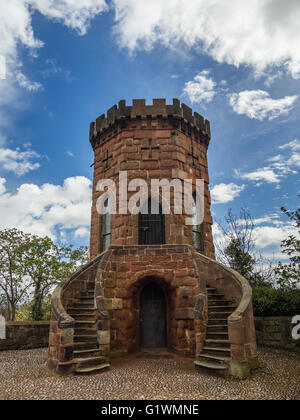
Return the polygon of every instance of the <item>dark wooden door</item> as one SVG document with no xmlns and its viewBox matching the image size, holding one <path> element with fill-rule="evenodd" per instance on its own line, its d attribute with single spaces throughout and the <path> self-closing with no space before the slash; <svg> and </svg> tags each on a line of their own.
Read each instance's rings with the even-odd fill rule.
<svg viewBox="0 0 300 420">
<path fill-rule="evenodd" d="M 140 306 L 140 346 L 143 348 L 160 348 L 167 347 L 166 330 L 166 305 L 165 296 L 160 286 L 155 283 L 151 283 L 144 288 L 141 295 Z"/>
</svg>

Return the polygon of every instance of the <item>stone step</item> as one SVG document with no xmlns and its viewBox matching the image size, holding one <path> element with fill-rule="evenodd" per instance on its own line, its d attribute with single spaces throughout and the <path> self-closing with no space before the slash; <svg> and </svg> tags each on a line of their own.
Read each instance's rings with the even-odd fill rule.
<svg viewBox="0 0 300 420">
<path fill-rule="evenodd" d="M 201 372 L 206 374 L 215 376 L 224 377 L 228 376 L 228 367 L 224 366 L 221 365 L 217 363 L 213 363 L 212 361 L 208 362 L 204 361 L 195 361 L 194 363 L 197 370 L 201 371 Z"/>
<path fill-rule="evenodd" d="M 74 353 L 74 358 L 78 359 L 79 358 L 84 357 L 82 358 L 91 357 L 101 356 L 100 350 L 98 349 L 89 348 L 87 349 L 74 350 L 73 355 Z"/>
<path fill-rule="evenodd" d="M 208 294 L 208 299 L 223 299 L 224 297 L 224 295 L 223 294 L 213 293 L 208 293 L 207 296 Z"/>
<path fill-rule="evenodd" d="M 216 312 L 225 312 L 229 311 L 229 313 L 233 313 L 236 309 L 237 308 L 236 306 L 226 305 L 225 307 L 220 305 L 216 305 L 218 306 L 209 306 L 209 312 L 215 313 Z"/>
<path fill-rule="evenodd" d="M 93 321 L 94 319 L 94 311 L 90 311 L 89 313 L 85 312 L 69 312 L 68 310 L 68 314 L 72 316 L 75 320 L 75 321 L 79 320 L 86 321 Z"/>
<path fill-rule="evenodd" d="M 76 320 L 75 323 L 75 329 L 78 328 L 90 328 L 95 325 L 95 322 L 93 321 L 88 321 Z"/>
<path fill-rule="evenodd" d="M 92 304 L 86 303 L 82 303 L 78 302 L 74 304 L 73 305 L 73 306 L 68 309 L 72 311 L 72 310 L 81 311 L 86 310 L 88 311 L 95 310 L 95 307 L 93 302 Z"/>
<path fill-rule="evenodd" d="M 206 335 L 207 339 L 211 339 L 216 340 L 221 339 L 227 340 L 229 339 L 228 332 L 224 332 L 212 331 L 214 332 L 208 331 Z"/>
<path fill-rule="evenodd" d="M 93 342 L 88 341 L 86 342 L 75 342 L 74 345 L 74 349 L 75 351 L 80 350 L 99 349 L 99 346 L 97 341 Z"/>
<path fill-rule="evenodd" d="M 94 292 L 91 293 L 93 294 L 88 295 L 84 295 L 79 298 L 80 301 L 93 301 L 94 299 Z"/>
<path fill-rule="evenodd" d="M 228 333 L 228 329 L 227 325 L 221 324 L 220 325 L 216 324 L 217 325 L 207 325 L 207 333 L 211 333 L 220 332 Z"/>
<path fill-rule="evenodd" d="M 230 358 L 231 356 L 231 354 L 230 349 L 221 348 L 213 347 L 207 347 L 205 346 L 202 351 L 201 355 L 208 355 L 222 357 L 226 357 Z"/>
<path fill-rule="evenodd" d="M 221 348 L 230 349 L 230 341 L 225 339 L 206 339 L 205 341 L 205 345 L 206 347 Z"/>
<path fill-rule="evenodd" d="M 208 318 L 209 320 L 213 319 L 217 319 L 219 320 L 224 319 L 225 319 L 225 317 L 227 322 L 227 318 L 234 312 L 230 311 L 224 311 L 224 307 L 223 310 L 223 312 L 208 312 Z"/>
<path fill-rule="evenodd" d="M 206 288 L 207 292 L 212 293 L 217 293 L 217 289 L 216 288 L 212 288 L 208 287 Z"/>
<path fill-rule="evenodd" d="M 110 364 L 106 363 L 101 363 L 103 364 L 96 365 L 89 367 L 80 367 L 75 370 L 75 373 L 80 374 L 95 374 L 100 373 L 110 368 Z"/>
<path fill-rule="evenodd" d="M 74 335 L 74 343 L 78 342 L 82 342 L 97 343 L 97 336 L 83 335 Z"/>
<path fill-rule="evenodd" d="M 84 367 L 89 367 L 95 365 L 99 365 L 105 362 L 105 357 L 101 356 L 97 356 L 93 357 L 84 357 L 74 358 L 74 363 L 77 365 L 76 369 L 79 368 Z"/>
<path fill-rule="evenodd" d="M 93 328 L 76 328 L 75 326 L 75 335 L 82 335 L 93 336 L 97 336 L 97 331 Z"/>
<path fill-rule="evenodd" d="M 232 303 L 233 302 L 222 299 L 218 300 L 217 300 L 213 299 L 215 300 L 208 300 L 208 308 L 210 309 L 212 307 L 221 307 L 219 306 L 227 307 L 231 307 Z"/>
<path fill-rule="evenodd" d="M 212 355 L 206 354 L 202 354 L 202 352 L 199 356 L 199 361 L 211 361 L 215 363 L 218 363 L 224 366 L 228 366 L 228 364 L 230 361 L 231 360 L 230 357 Z"/>
<path fill-rule="evenodd" d="M 222 325 L 227 327 L 228 322 L 227 319 L 228 318 L 216 318 L 214 319 L 210 319 L 208 320 L 208 324 L 209 328 L 211 326 L 219 325 L 220 326 Z"/>
</svg>

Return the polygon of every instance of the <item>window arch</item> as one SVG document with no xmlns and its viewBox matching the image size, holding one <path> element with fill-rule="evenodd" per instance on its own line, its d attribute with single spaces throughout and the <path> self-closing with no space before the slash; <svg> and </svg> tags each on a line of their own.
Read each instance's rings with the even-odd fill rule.
<svg viewBox="0 0 300 420">
<path fill-rule="evenodd" d="M 204 252 L 204 240 L 203 227 L 203 223 L 201 224 L 195 224 L 197 219 L 196 195 L 196 193 L 195 192 L 193 195 L 192 207 L 193 221 L 193 225 L 192 229 L 193 233 L 193 245 L 196 250 L 200 252 Z"/>
<path fill-rule="evenodd" d="M 100 252 L 104 252 L 105 251 L 110 247 L 111 239 L 111 214 L 109 209 L 107 213 L 102 215 L 101 231 Z M 108 198 L 103 205 L 108 209 L 109 205 L 109 203 Z"/>
<path fill-rule="evenodd" d="M 139 213 L 138 227 L 139 229 L 139 245 L 152 245 L 165 244 L 165 217 L 162 211 L 161 205 L 159 205 L 159 214 L 151 214 L 151 198 L 149 198 L 148 201 L 143 205 L 148 207 L 147 211 L 143 211 L 144 209 Z M 149 214 L 142 214 L 147 212 Z"/>
</svg>

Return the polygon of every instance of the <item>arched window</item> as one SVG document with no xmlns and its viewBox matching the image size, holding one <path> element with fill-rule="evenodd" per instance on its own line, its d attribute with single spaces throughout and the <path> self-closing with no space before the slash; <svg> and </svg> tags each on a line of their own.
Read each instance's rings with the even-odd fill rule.
<svg viewBox="0 0 300 420">
<path fill-rule="evenodd" d="M 102 215 L 101 232 L 101 239 L 100 252 L 104 252 L 105 251 L 109 248 L 111 241 L 111 215 L 109 211 L 107 213 Z M 109 203 L 106 199 L 104 206 L 108 208 Z"/>
<path fill-rule="evenodd" d="M 148 208 L 148 214 L 142 214 L 142 211 L 139 215 L 139 245 L 148 245 L 165 244 L 165 217 L 162 212 L 162 208 L 159 204 L 159 214 L 151 214 L 151 197 L 145 204 Z"/>
<path fill-rule="evenodd" d="M 193 214 L 193 219 L 195 222 L 192 227 L 193 231 L 193 245 L 196 250 L 200 252 L 204 252 L 204 242 L 203 227 L 203 223 L 201 224 L 196 224 L 197 217 L 196 198 L 196 194 L 193 194 L 193 200 L 192 204 Z"/>
</svg>

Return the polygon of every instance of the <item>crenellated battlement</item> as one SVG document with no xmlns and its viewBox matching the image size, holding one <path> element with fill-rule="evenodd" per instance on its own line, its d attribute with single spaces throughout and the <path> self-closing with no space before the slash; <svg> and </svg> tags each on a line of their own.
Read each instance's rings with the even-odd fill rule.
<svg viewBox="0 0 300 420">
<path fill-rule="evenodd" d="M 127 106 L 125 100 L 120 100 L 118 106 L 115 105 L 107 111 L 107 115 L 104 114 L 97 118 L 96 122 L 92 122 L 90 126 L 90 140 L 93 146 L 95 143 L 95 138 L 100 136 L 117 125 L 119 125 L 120 129 L 126 129 L 127 123 L 128 120 L 139 119 L 155 119 L 159 118 L 172 120 L 173 129 L 180 128 L 181 125 L 187 125 L 190 133 L 192 128 L 206 136 L 208 143 L 211 137 L 210 130 L 210 122 L 196 112 L 194 114 L 192 109 L 183 103 L 181 104 L 179 99 L 173 99 L 173 105 L 166 105 L 166 99 L 153 99 L 153 105 L 147 105 L 145 99 L 134 99 L 132 105 L 133 106 Z"/>
</svg>

